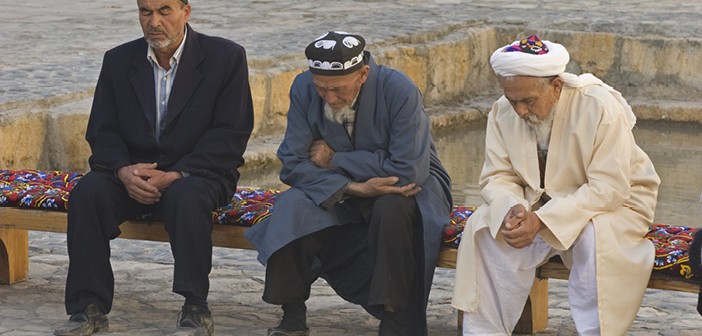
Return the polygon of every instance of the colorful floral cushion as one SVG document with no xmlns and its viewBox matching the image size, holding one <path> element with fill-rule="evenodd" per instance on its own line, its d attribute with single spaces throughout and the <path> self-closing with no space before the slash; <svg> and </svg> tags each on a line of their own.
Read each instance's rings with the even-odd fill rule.
<svg viewBox="0 0 702 336">
<path fill-rule="evenodd" d="M 0 170 L 0 206 L 8 206 L 32 208 L 40 208 L 58 210 L 66 210 L 68 206 L 68 197 L 69 193 L 78 181 L 82 175 L 77 173 L 54 171 L 24 170 L 20 171 L 4 170 Z"/>
<path fill-rule="evenodd" d="M 32 170 L 0 170 L 0 206 L 31 208 L 64 211 L 68 208 L 68 195 L 72 189 L 82 176 L 82 174 L 68 172 Z M 656 246 L 656 257 L 654 263 L 654 270 L 667 275 L 689 279 L 693 277 L 689 264 L 688 247 L 697 228 L 661 224 L 654 224 L 647 236 Z M 238 188 L 230 204 L 213 211 L 213 222 L 226 225 L 252 226 L 258 223 L 272 213 L 279 190 L 252 188 Z M 472 215 L 476 208 L 467 206 L 455 206 L 450 217 L 450 223 L 445 226 L 442 238 L 442 245 L 449 247 L 458 247 L 461 240 L 466 219 Z"/>
<path fill-rule="evenodd" d="M 68 207 L 68 197 L 70 192 L 83 175 L 78 173 L 55 171 L 25 170 L 18 171 L 8 170 L 0 170 L 0 206 L 27 208 L 39 208 L 51 210 L 65 211 Z M 224 224 L 250 226 L 259 222 L 264 218 L 270 215 L 275 200 L 279 191 L 270 189 L 266 190 L 255 188 L 239 188 L 229 204 L 216 210 L 213 214 L 213 223 Z"/>
<path fill-rule="evenodd" d="M 455 206 L 450 216 L 450 223 L 445 226 L 443 231 L 442 242 L 444 246 L 457 248 L 461 240 L 466 219 L 471 216 L 476 209 L 475 207 L 459 206 Z"/>
<path fill-rule="evenodd" d="M 646 237 L 654 243 L 655 251 L 654 270 L 675 277 L 682 277 L 686 279 L 693 279 L 693 274 L 689 264 L 689 256 L 688 254 L 689 246 L 697 229 L 683 226 L 675 226 L 663 224 L 654 224 Z"/>
<path fill-rule="evenodd" d="M 271 189 L 243 188 L 238 188 L 230 203 L 227 205 L 216 210 L 213 214 L 213 222 L 220 224 L 247 226 L 251 226 L 256 224 L 271 214 L 276 199 L 279 191 Z"/>
</svg>

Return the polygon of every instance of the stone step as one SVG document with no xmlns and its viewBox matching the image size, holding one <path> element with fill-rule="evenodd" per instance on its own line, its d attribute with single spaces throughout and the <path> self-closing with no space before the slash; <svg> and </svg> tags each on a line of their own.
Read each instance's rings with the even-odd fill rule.
<svg viewBox="0 0 702 336">
<path fill-rule="evenodd" d="M 571 61 L 567 70 L 574 73 L 591 72 L 622 92 L 642 119 L 658 119 L 702 122 L 702 102 L 689 100 L 702 96 L 702 86 L 696 66 L 702 62 L 702 44 L 700 40 L 665 37 L 632 37 L 625 34 L 539 29 L 532 32 L 566 44 L 571 54 Z M 462 23 L 433 31 L 409 34 L 403 38 L 387 39 L 368 46 L 380 63 L 400 70 L 408 75 L 422 91 L 428 111 L 437 127 L 476 119 L 475 109 L 484 114 L 499 95 L 496 81 L 488 63 L 489 56 L 494 49 L 525 33 L 522 25 L 490 26 L 480 21 L 467 21 Z M 39 168 L 83 171 L 87 169 L 88 146 L 83 139 L 92 97 L 92 90 L 84 90 L 44 99 L 5 103 L 0 106 L 0 141 L 5 145 L 0 148 L 0 166 L 4 168 Z M 250 149 L 245 155 L 249 163 L 264 163 L 269 160 L 285 127 L 289 88 L 295 76 L 305 69 L 304 60 L 296 52 L 276 61 L 255 59 L 251 63 L 250 80 L 254 105 L 255 123 Z"/>
<path fill-rule="evenodd" d="M 0 144 L 0 167 L 7 169 L 19 169 L 32 168 L 86 171 L 89 147 L 84 137 L 92 97 L 54 106 L 37 104 L 29 111 L 22 109 L 3 112 L 0 116 Z M 478 96 L 467 100 L 430 104 L 426 108 L 434 129 L 464 124 L 485 118 L 498 94 L 487 96 Z M 633 97 L 628 100 L 640 120 L 659 120 L 702 123 L 702 101 L 653 100 L 648 98 Z M 276 160 L 275 153 L 280 143 L 285 128 L 283 123 L 268 132 L 252 137 L 245 155 L 245 159 L 248 167 L 256 167 L 267 166 L 272 160 Z"/>
</svg>

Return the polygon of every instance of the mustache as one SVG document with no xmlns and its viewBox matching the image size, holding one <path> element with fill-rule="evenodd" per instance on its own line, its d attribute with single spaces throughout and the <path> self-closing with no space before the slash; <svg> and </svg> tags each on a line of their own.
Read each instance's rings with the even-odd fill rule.
<svg viewBox="0 0 702 336">
<path fill-rule="evenodd" d="M 164 30 L 157 28 L 148 28 L 147 33 L 158 33 L 165 34 L 166 32 Z"/>
</svg>

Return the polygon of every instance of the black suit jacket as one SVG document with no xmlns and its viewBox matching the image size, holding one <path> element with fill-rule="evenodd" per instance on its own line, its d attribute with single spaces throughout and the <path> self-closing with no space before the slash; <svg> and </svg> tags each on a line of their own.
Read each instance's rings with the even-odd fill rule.
<svg viewBox="0 0 702 336">
<path fill-rule="evenodd" d="M 91 169 L 115 171 L 120 167 L 136 163 L 158 163 L 158 169 L 166 171 L 181 171 L 209 178 L 221 180 L 233 192 L 239 177 L 237 168 L 244 164 L 243 156 L 253 125 L 253 112 L 245 51 L 243 47 L 229 40 L 197 33 L 188 24 L 186 40 L 170 95 L 165 125 L 158 142 L 154 135 L 156 108 L 153 68 L 147 58 L 147 44 L 142 37 L 105 52 L 86 133 L 92 152 L 89 162 Z"/>
</svg>

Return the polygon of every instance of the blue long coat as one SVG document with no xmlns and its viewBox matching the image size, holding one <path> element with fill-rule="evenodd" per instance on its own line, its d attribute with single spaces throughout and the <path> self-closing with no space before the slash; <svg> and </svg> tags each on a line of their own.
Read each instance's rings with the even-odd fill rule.
<svg viewBox="0 0 702 336">
<path fill-rule="evenodd" d="M 311 73 L 306 71 L 296 77 L 292 85 L 286 133 L 277 154 L 283 165 L 280 175 L 281 181 L 292 187 L 278 196 L 274 211 L 270 217 L 247 230 L 245 235 L 259 251 L 258 260 L 264 265 L 273 253 L 293 240 L 328 227 L 346 224 L 359 218 L 336 206 L 326 211 L 320 205 L 351 181 L 361 182 L 373 177 L 398 176 L 400 186 L 414 182 L 422 187 L 416 198 L 423 220 L 425 281 L 426 298 L 429 292 L 439 249 L 442 229 L 448 222 L 451 208 L 450 179 L 438 158 L 430 132 L 430 121 L 424 110 L 420 91 L 404 74 L 389 68 L 377 65 L 366 51 L 370 71 L 360 93 L 353 142 L 341 124 L 327 120 L 323 113 L 324 102 L 313 86 Z M 334 170 L 319 168 L 309 158 L 309 149 L 313 140 L 324 139 L 336 152 L 333 159 Z"/>
</svg>

